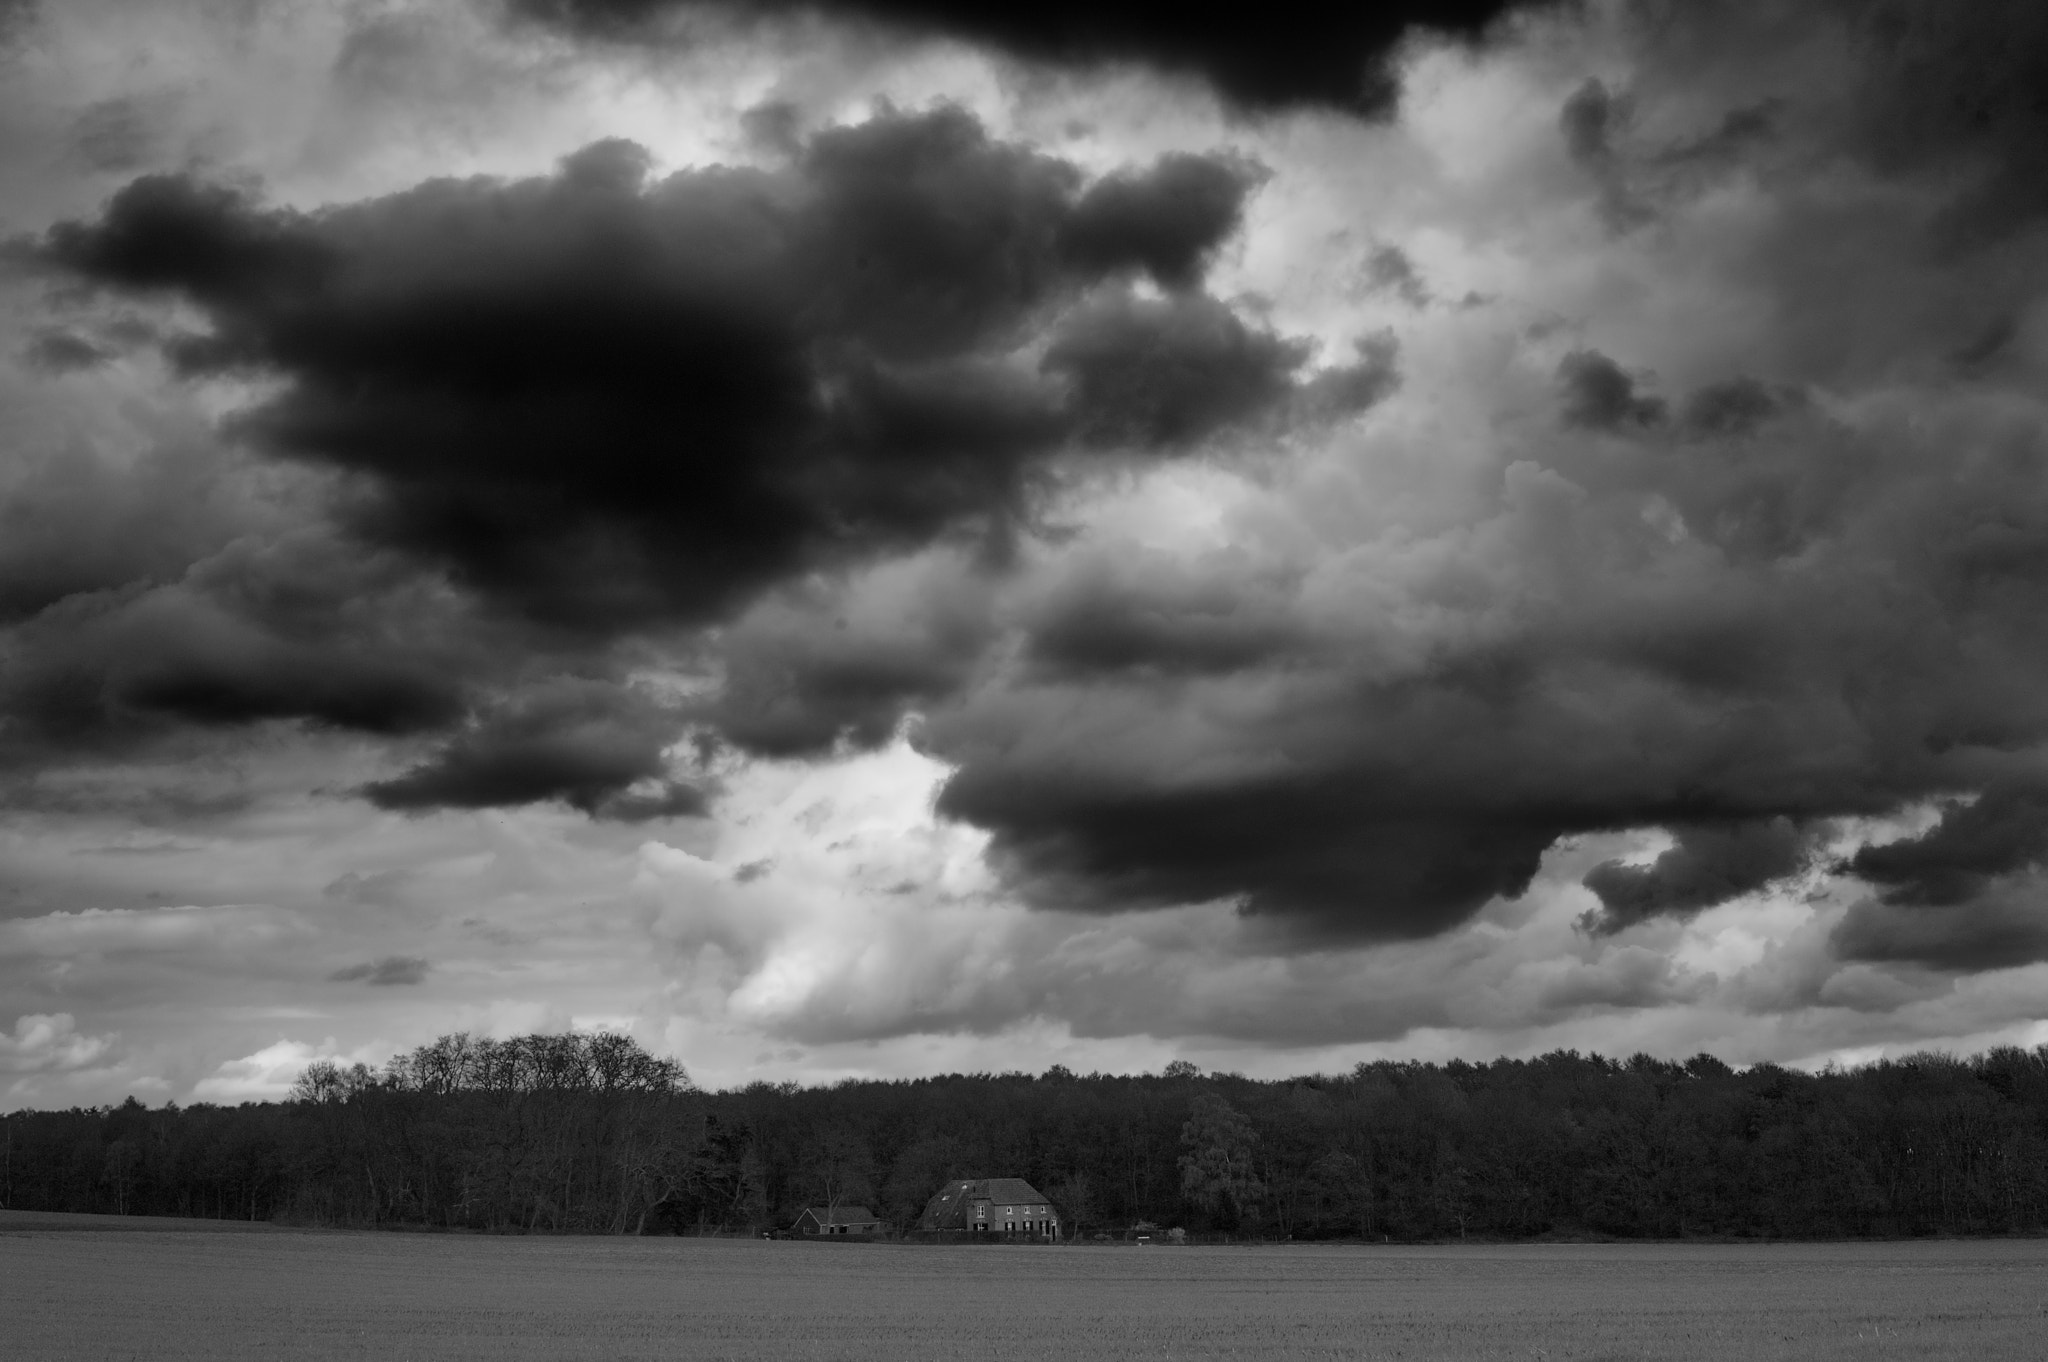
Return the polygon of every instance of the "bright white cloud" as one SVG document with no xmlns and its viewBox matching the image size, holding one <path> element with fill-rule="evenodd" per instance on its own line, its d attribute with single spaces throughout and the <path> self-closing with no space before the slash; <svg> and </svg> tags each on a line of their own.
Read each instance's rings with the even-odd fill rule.
<svg viewBox="0 0 2048 1362">
<path fill-rule="evenodd" d="M 88 1068 L 107 1055 L 114 1042 L 115 1037 L 88 1035 L 78 1032 L 73 1016 L 68 1013 L 22 1015 L 16 1019 L 12 1037 L 0 1033 L 0 1073 L 66 1072 Z"/>
<path fill-rule="evenodd" d="M 246 1101 L 275 1101 L 284 1097 L 309 1065 L 318 1060 L 332 1060 L 345 1066 L 356 1063 L 376 1064 L 388 1056 L 388 1052 L 373 1044 L 343 1051 L 330 1036 L 318 1044 L 282 1039 L 242 1057 L 224 1061 L 191 1088 L 191 1099 L 230 1105 Z"/>
</svg>

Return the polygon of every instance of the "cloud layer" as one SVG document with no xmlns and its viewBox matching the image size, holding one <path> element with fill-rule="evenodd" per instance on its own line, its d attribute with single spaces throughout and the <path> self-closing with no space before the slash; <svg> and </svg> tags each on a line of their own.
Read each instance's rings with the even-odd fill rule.
<svg viewBox="0 0 2048 1362">
<path fill-rule="evenodd" d="M 1256 168 L 1229 158 L 1178 154 L 1086 184 L 1076 166 L 991 138 L 970 114 L 946 107 L 817 132 L 779 168 L 712 167 L 649 183 L 646 151 L 616 140 L 580 149 L 545 179 L 435 181 L 398 195 L 310 214 L 262 207 L 239 190 L 178 175 L 135 179 L 92 221 L 59 223 L 16 255 L 107 299 L 184 302 L 206 321 L 153 339 L 184 380 L 268 379 L 283 386 L 231 416 L 225 433 L 266 455 L 337 474 L 327 513 L 357 545 L 398 555 L 423 583 L 445 582 L 503 628 L 539 633 L 412 648 L 396 637 L 335 651 L 361 595 L 301 588 L 288 603 L 300 618 L 272 623 L 245 607 L 204 633 L 154 638 L 150 615 L 193 615 L 159 600 L 101 611 L 47 651 L 104 631 L 140 674 L 108 685 L 107 708 L 221 722 L 295 717 L 383 734 L 445 727 L 467 709 L 474 721 L 427 765 L 368 790 L 385 807 L 473 807 L 557 797 L 585 811 L 639 817 L 696 812 L 701 801 L 661 777 L 681 719 L 616 682 L 604 646 L 627 634 L 715 625 L 774 585 L 958 537 L 996 556 L 1027 526 L 1064 459 L 1184 456 L 1227 432 L 1349 416 L 1385 393 L 1386 355 L 1302 377 L 1311 350 L 1201 291 L 1205 264 L 1237 228 Z M 580 672 L 507 697 L 505 681 L 530 664 L 491 653 L 510 647 L 526 659 L 567 650 Z M 301 565 L 242 557 L 233 594 L 273 597 Z M 429 600 L 425 625 L 463 631 Z M 18 708 L 34 714 L 34 680 Z"/>
<path fill-rule="evenodd" d="M 415 1026 L 609 1017 L 739 1055 L 968 1054 L 1006 1034 L 1152 1059 L 1155 1047 L 1517 1046 L 1644 1034 L 1792 1059 L 2027 1027 L 2047 942 L 2048 244 L 2039 194 L 2041 24 L 2028 6 L 1636 5 L 1374 9 L 1341 31 L 1275 23 L 1241 47 L 1189 21 L 1054 6 L 1012 23 L 939 6 L 713 7 L 404 5 L 376 20 L 230 36 L 322 72 L 328 112 L 295 144 L 204 142 L 211 87 L 37 94 L 48 166 L 9 225 L 5 384 L 12 438 L 0 483 L 0 804 L 17 823 L 0 937 L 24 990 L 19 1053 L 59 1054 L 58 1016 L 93 1038 L 144 1034 L 69 994 L 241 970 Z M 188 1076 L 254 1084 L 313 1039 L 241 1031 Z M 462 135 L 377 136 L 385 99 L 444 112 Z M 86 9 L 36 22 L 53 54 L 113 41 Z M 158 42 L 230 42 L 206 14 Z M 284 110 L 301 96 L 237 87 L 232 99 Z"/>
<path fill-rule="evenodd" d="M 166 340 L 166 358 L 188 378 L 249 372 L 282 376 L 285 391 L 238 414 L 235 433 L 266 450 L 362 476 L 363 496 L 345 512 L 363 536 L 447 565 L 457 583 L 547 626 L 602 631 L 652 623 L 704 624 L 773 581 L 972 528 L 999 532 L 1024 514 L 1038 464 L 1064 446 L 1178 448 L 1261 414 L 1289 395 L 1302 351 L 1197 294 L 1203 261 L 1236 226 L 1247 175 L 1226 163 L 1183 156 L 1086 190 L 1072 165 L 992 140 L 969 114 L 942 109 L 817 133 L 784 171 L 713 167 L 649 184 L 646 151 L 623 141 L 589 146 L 544 180 L 433 182 L 399 195 L 310 215 L 262 208 L 235 190 L 178 176 L 143 177 L 117 193 L 97 220 L 56 225 L 28 252 L 48 270 L 124 295 L 170 294 L 199 308 L 209 327 Z M 1078 306 L 1093 288 L 1144 273 L 1175 293 L 1148 303 L 1117 289 Z"/>
<path fill-rule="evenodd" d="M 653 42 L 678 36 L 699 16 L 741 24 L 784 21 L 813 9 L 837 20 L 873 24 L 903 36 L 936 35 L 994 48 L 1025 60 L 1085 68 L 1129 61 L 1202 78 L 1233 102 L 1255 109 L 1314 106 L 1382 114 L 1390 110 L 1397 93 L 1391 58 L 1411 29 L 1476 39 L 1514 10 L 1536 8 L 1527 0 L 1389 0 L 1339 7 L 1285 0 L 1251 20 L 1240 14 L 1132 0 L 1054 0 L 1027 6 L 993 6 L 954 0 L 832 0 L 820 5 L 781 0 L 693 3 L 689 0 L 512 0 L 510 11 L 521 17 L 584 35 Z"/>
</svg>

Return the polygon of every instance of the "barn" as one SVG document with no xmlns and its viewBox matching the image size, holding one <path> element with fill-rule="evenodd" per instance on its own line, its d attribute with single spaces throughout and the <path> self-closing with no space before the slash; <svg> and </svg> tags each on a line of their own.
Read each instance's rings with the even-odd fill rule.
<svg viewBox="0 0 2048 1362">
<path fill-rule="evenodd" d="M 792 1232 L 802 1235 L 842 1235 L 851 1234 L 870 1235 L 880 1232 L 880 1221 L 865 1206 L 846 1206 L 830 1207 L 815 1206 L 804 1209 L 792 1226 Z"/>
<path fill-rule="evenodd" d="M 1058 1212 L 1045 1195 L 1019 1177 L 994 1178 L 957 1180 L 946 1184 L 930 1199 L 918 1223 L 919 1232 L 945 1235 L 1057 1241 L 1059 1234 Z"/>
</svg>

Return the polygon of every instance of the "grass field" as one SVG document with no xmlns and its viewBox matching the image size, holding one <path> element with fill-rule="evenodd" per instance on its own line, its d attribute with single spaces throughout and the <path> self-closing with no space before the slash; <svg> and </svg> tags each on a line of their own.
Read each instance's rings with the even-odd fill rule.
<svg viewBox="0 0 2048 1362">
<path fill-rule="evenodd" d="M 324 1358 L 1158 1358 L 1649 1359 L 2048 1358 L 2048 1241 L 1800 1245 L 1277 1246 L 1240 1248 L 944 1247 L 673 1239 L 513 1238 L 265 1229 L 210 1232 L 209 1222 L 0 1215 L 0 1356 L 9 1359 Z"/>
</svg>

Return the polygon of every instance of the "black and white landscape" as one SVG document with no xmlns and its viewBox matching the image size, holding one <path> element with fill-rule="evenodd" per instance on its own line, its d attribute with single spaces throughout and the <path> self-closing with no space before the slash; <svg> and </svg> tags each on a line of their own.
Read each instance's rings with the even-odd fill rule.
<svg viewBox="0 0 2048 1362">
<path fill-rule="evenodd" d="M 281 1099 L 311 1062 L 378 1065 L 442 1036 L 621 1031 L 710 1087 L 985 1071 L 1151 1073 L 1173 1060 L 1260 1077 L 1566 1050 L 1800 1067 L 2048 1042 L 2048 11 L 2026 0 L 1615 0 L 1247 6 L 1227 20 L 1155 5 L 414 0 L 12 0 L 0 27 L 0 1109 Z"/>
</svg>

